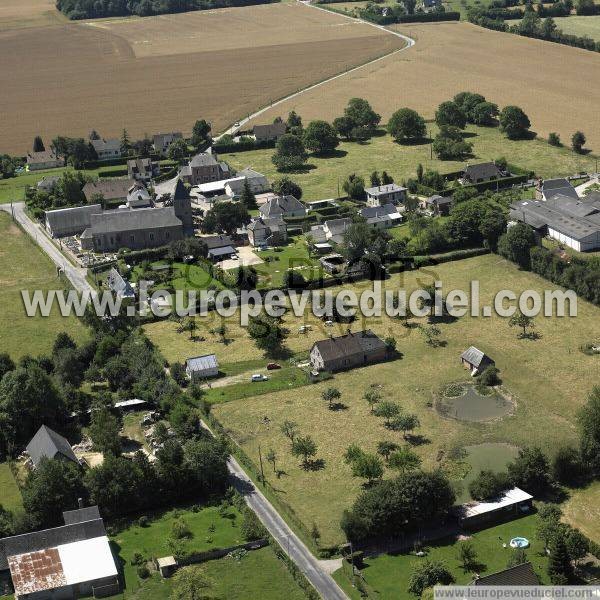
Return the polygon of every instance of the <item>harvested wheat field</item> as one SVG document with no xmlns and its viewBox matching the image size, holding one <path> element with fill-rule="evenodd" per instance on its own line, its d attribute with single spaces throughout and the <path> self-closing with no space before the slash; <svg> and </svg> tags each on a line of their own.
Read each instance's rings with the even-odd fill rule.
<svg viewBox="0 0 600 600">
<path fill-rule="evenodd" d="M 401 47 L 402 39 L 375 28 L 301 5 L 278 4 L 192 13 L 176 16 L 97 21 L 93 24 L 73 23 L 59 26 L 0 32 L 0 54 L 12 56 L 1 68 L 2 80 L 12 82 L 3 91 L 3 119 L 0 125 L 0 152 L 24 152 L 38 133 L 48 139 L 58 135 L 86 135 L 93 127 L 106 136 L 118 135 L 125 126 L 132 137 L 173 129 L 188 132 L 197 118 L 210 120 L 217 131 L 262 106 L 313 83 Z M 190 39 L 182 38 L 186 23 Z"/>
<path fill-rule="evenodd" d="M 0 32 L 9 29 L 16 29 L 49 25 L 60 23 L 67 20 L 55 7 L 55 0 L 0 0 Z"/>
<path fill-rule="evenodd" d="M 431 119 L 438 104 L 461 90 L 480 92 L 499 105 L 516 104 L 522 107 L 530 117 L 533 130 L 543 137 L 556 130 L 566 142 L 578 128 L 586 133 L 589 148 L 600 151 L 600 120 L 598 116 L 598 100 L 600 96 L 600 54 L 538 40 L 487 30 L 465 22 L 452 23 L 426 24 L 394 27 L 399 31 L 416 39 L 416 45 L 406 52 L 391 56 L 280 105 L 260 117 L 262 121 L 294 109 L 306 119 L 319 118 L 331 119 L 340 114 L 349 98 L 358 95 L 368 98 L 386 120 L 395 109 L 405 106 L 415 108 Z"/>
</svg>

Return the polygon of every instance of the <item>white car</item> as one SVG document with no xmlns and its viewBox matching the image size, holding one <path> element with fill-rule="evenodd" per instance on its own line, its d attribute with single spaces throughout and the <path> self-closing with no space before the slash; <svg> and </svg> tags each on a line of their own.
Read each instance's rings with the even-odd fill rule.
<svg viewBox="0 0 600 600">
<path fill-rule="evenodd" d="M 264 381 L 268 380 L 268 377 L 262 374 L 253 374 L 251 377 L 251 381 L 253 382 L 257 382 Z"/>
</svg>

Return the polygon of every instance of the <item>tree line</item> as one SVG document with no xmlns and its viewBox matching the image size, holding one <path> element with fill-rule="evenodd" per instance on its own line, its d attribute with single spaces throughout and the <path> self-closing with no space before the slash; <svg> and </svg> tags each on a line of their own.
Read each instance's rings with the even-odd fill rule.
<svg viewBox="0 0 600 600">
<path fill-rule="evenodd" d="M 494 8 L 473 8 L 469 10 L 468 17 L 471 22 L 486 28 L 515 34 L 576 47 L 591 51 L 600 52 L 600 42 L 586 36 L 579 36 L 565 33 L 557 27 L 556 23 L 552 17 L 570 15 L 572 4 L 571 0 L 563 0 L 550 7 L 543 7 L 536 11 L 529 3 L 525 9 L 521 23 L 511 26 L 505 22 L 506 14 Z M 591 0 L 580 0 L 577 7 L 577 15 L 584 15 L 598 14 L 598 8 Z"/>
<path fill-rule="evenodd" d="M 274 2 L 278 0 L 56 0 L 57 9 L 64 13 L 71 20 L 134 15 L 142 17 L 163 14 L 178 13 L 199 10 L 205 10 L 236 6 L 244 6 Z"/>
</svg>

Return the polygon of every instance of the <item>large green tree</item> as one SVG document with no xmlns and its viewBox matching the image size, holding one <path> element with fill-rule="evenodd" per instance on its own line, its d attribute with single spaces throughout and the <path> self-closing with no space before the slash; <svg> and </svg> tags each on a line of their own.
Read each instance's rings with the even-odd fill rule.
<svg viewBox="0 0 600 600">
<path fill-rule="evenodd" d="M 426 133 L 426 129 L 425 120 L 415 110 L 408 108 L 402 108 L 393 113 L 388 122 L 387 128 L 389 133 L 396 141 L 401 142 L 408 140 L 415 140 L 425 137 Z"/>
<path fill-rule="evenodd" d="M 531 124 L 529 118 L 521 108 L 517 106 L 511 105 L 503 108 L 499 116 L 500 129 L 510 139 L 514 140 L 524 138 L 528 133 Z"/>
<path fill-rule="evenodd" d="M 302 139 L 306 148 L 316 154 L 326 154 L 330 153 L 340 144 L 334 127 L 325 121 L 320 120 L 310 122 L 304 130 Z"/>
<path fill-rule="evenodd" d="M 36 469 L 30 472 L 22 489 L 23 505 L 26 511 L 32 518 L 36 526 L 42 528 L 49 527 L 61 524 L 63 511 L 77 508 L 79 498 L 85 497 L 86 493 L 83 486 L 82 473 L 80 466 L 68 460 L 58 460 L 46 458 L 42 458 Z"/>
<path fill-rule="evenodd" d="M 303 142 L 301 138 L 292 134 L 284 134 L 278 140 L 276 144 L 276 152 L 272 157 L 272 161 L 278 171 L 291 171 L 299 169 L 303 166 L 307 159 L 307 153 Z"/>
</svg>

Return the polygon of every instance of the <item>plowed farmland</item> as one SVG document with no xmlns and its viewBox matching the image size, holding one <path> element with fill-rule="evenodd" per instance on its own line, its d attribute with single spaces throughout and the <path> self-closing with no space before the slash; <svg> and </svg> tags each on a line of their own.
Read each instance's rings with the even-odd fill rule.
<svg viewBox="0 0 600 600">
<path fill-rule="evenodd" d="M 386 119 L 398 108 L 408 106 L 417 109 L 426 117 L 432 118 L 438 104 L 460 91 L 467 90 L 481 93 L 500 105 L 516 104 L 522 107 L 530 117 L 533 130 L 545 137 L 552 131 L 559 132 L 566 142 L 576 130 L 585 131 L 591 150 L 600 151 L 600 121 L 597 116 L 600 93 L 600 54 L 533 39 L 487 30 L 465 22 L 397 26 L 397 30 L 416 39 L 416 45 L 408 51 L 367 66 L 276 107 L 260 119 L 264 120 L 294 109 L 306 119 L 317 118 L 330 119 L 340 114 L 349 98 L 359 94 L 371 101 L 375 109 Z"/>
<path fill-rule="evenodd" d="M 173 129 L 189 132 L 196 118 L 206 118 L 218 130 L 258 108 L 308 85 L 401 47 L 402 40 L 378 29 L 298 4 L 278 4 L 139 19 L 109 20 L 16 30 L 0 31 L 0 55 L 12 57 L 0 67 L 3 81 L 11 84 L 3 87 L 3 118 L 0 124 L 0 152 L 24 152 L 38 133 L 48 139 L 58 135 L 86 135 L 93 127 L 106 136 L 118 135 L 125 127 L 132 137 Z"/>
</svg>

